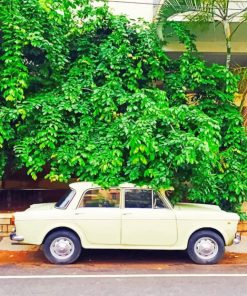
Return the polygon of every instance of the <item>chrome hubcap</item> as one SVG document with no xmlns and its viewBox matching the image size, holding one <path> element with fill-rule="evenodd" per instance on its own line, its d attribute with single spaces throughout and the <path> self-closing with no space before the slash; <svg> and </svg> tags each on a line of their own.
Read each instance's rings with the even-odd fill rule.
<svg viewBox="0 0 247 296">
<path fill-rule="evenodd" d="M 203 259 L 211 259 L 217 255 L 218 251 L 218 246 L 217 242 L 213 239 L 209 237 L 202 237 L 196 241 L 194 248 L 194 250 L 197 256 Z"/>
<path fill-rule="evenodd" d="M 66 259 L 70 257 L 74 252 L 75 249 L 73 241 L 66 237 L 61 237 L 54 239 L 51 244 L 50 247 L 51 254 L 56 258 L 59 259 Z"/>
</svg>

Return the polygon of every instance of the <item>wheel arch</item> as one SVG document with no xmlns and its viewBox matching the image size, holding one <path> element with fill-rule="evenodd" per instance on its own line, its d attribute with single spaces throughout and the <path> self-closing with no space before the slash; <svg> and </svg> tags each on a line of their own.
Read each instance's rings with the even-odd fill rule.
<svg viewBox="0 0 247 296">
<path fill-rule="evenodd" d="M 59 227 L 57 227 L 52 229 L 47 233 L 43 239 L 42 243 L 43 245 L 45 241 L 48 236 L 53 233 L 59 231 L 64 231 L 64 230 L 72 232 L 75 236 L 76 235 L 79 240 L 81 245 L 82 245 L 82 242 L 80 237 L 76 231 L 71 228 L 63 226 Z"/>
<path fill-rule="evenodd" d="M 222 239 L 224 243 L 224 245 L 226 245 L 226 241 L 225 238 L 222 233 L 218 230 L 214 228 L 207 227 L 203 227 L 199 229 L 198 229 L 191 233 L 191 234 L 188 240 L 187 245 L 188 247 L 188 244 L 191 238 L 194 234 L 199 232 L 202 231 L 211 231 L 219 235 Z"/>
</svg>

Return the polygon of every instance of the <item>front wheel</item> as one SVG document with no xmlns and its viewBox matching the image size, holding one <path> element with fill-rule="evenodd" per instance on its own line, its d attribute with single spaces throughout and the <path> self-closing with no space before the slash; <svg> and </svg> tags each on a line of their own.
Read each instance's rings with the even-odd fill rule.
<svg viewBox="0 0 247 296">
<path fill-rule="evenodd" d="M 69 264 L 74 262 L 77 260 L 81 253 L 81 245 L 80 240 L 77 235 L 70 231 L 64 230 L 60 230 L 50 234 L 45 240 L 43 249 L 46 257 L 51 263 L 58 264 Z"/>
<path fill-rule="evenodd" d="M 209 230 L 204 230 L 206 231 L 199 231 L 193 234 L 190 239 L 188 245 L 187 252 L 192 261 L 193 261 L 198 264 L 214 264 L 216 263 L 223 257 L 225 250 L 224 242 L 220 235 L 214 232 Z"/>
</svg>

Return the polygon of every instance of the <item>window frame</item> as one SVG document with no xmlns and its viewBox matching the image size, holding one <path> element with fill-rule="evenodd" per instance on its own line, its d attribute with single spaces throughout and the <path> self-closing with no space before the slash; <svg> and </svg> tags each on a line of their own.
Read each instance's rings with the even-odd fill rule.
<svg viewBox="0 0 247 296">
<path fill-rule="evenodd" d="M 161 193 L 159 191 L 155 191 L 153 189 L 139 188 L 124 188 L 123 193 L 123 208 L 126 209 L 155 209 L 153 210 L 160 209 L 169 209 L 166 202 L 165 201 L 162 197 Z M 125 206 L 126 196 L 126 191 L 129 190 L 133 190 L 131 191 L 138 190 L 142 190 L 151 191 L 152 193 L 152 205 L 153 206 L 144 208 L 138 207 L 127 207 Z M 163 205 L 163 207 L 161 208 L 155 208 L 154 205 L 154 192 L 157 194 L 161 201 Z"/>
<path fill-rule="evenodd" d="M 65 205 L 67 206 L 61 207 L 62 206 L 57 206 L 57 203 L 60 202 L 60 199 L 55 203 L 54 208 L 60 210 L 66 210 L 72 202 L 74 199 L 77 193 L 75 189 L 71 188 L 69 188 L 68 191 L 68 195 L 65 197 L 63 202 L 67 199 L 70 194 L 74 195 L 69 199 L 69 202 Z M 69 191 L 70 189 L 70 193 Z M 63 198 L 62 196 L 61 198 Z"/>
<path fill-rule="evenodd" d="M 121 208 L 121 189 L 117 187 L 112 187 L 107 190 L 111 190 L 114 189 L 119 191 L 119 202 L 118 207 L 88 207 L 82 206 L 80 207 L 81 202 L 83 201 L 85 196 L 87 193 L 88 192 L 94 190 L 106 190 L 108 189 L 104 189 L 101 187 L 93 187 L 95 188 L 90 188 L 85 190 L 82 194 L 82 196 L 81 196 L 77 206 L 77 209 L 84 209 L 89 208 L 94 209 L 98 208 L 119 209 Z"/>
</svg>

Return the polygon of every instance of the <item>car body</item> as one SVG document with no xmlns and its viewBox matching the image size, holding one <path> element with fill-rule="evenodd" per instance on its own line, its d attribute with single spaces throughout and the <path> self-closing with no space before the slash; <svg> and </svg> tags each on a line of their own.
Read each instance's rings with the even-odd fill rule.
<svg viewBox="0 0 247 296">
<path fill-rule="evenodd" d="M 140 187 L 128 183 L 106 190 L 91 182 L 79 182 L 70 184 L 70 191 L 58 203 L 33 204 L 26 211 L 14 213 L 15 230 L 10 236 L 12 240 L 29 244 L 44 245 L 43 250 L 48 260 L 53 263 L 63 264 L 75 262 L 81 253 L 82 248 L 109 249 L 141 249 L 164 250 L 186 250 L 193 261 L 202 264 L 210 264 L 218 262 L 224 254 L 225 245 L 230 245 L 234 242 L 238 243 L 241 239 L 236 234 L 239 218 L 238 214 L 225 212 L 215 205 L 180 203 L 174 206 L 168 200 L 165 189 L 156 192 L 146 186 Z"/>
</svg>

